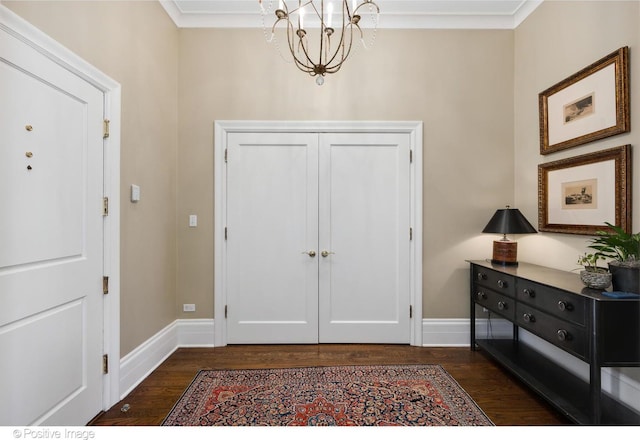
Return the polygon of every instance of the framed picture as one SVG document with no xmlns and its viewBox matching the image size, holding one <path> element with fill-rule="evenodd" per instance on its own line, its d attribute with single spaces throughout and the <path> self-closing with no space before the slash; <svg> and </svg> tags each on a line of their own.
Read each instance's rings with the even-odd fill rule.
<svg viewBox="0 0 640 440">
<path fill-rule="evenodd" d="M 621 48 L 539 94 L 540 151 L 542 155 L 584 144 L 593 141 L 629 131 L 630 125 L 628 46 Z"/>
<path fill-rule="evenodd" d="M 539 231 L 594 235 L 596 231 L 610 229 L 603 223 L 607 222 L 621 227 L 630 234 L 632 226 L 631 219 L 632 214 L 631 207 L 631 145 L 622 146 L 580 156 L 538 165 L 538 195 Z"/>
</svg>

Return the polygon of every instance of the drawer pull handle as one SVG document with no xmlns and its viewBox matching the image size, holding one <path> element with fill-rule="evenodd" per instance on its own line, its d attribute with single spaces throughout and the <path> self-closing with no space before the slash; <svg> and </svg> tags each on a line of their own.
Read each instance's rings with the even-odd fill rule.
<svg viewBox="0 0 640 440">
<path fill-rule="evenodd" d="M 527 296 L 531 298 L 535 297 L 535 291 L 531 289 L 526 288 L 522 290 L 525 296 Z"/>
<path fill-rule="evenodd" d="M 499 310 L 506 310 L 508 307 L 507 303 L 503 302 L 504 301 L 499 301 L 497 305 Z"/>
<path fill-rule="evenodd" d="M 478 272 L 477 275 L 477 279 L 480 281 L 488 279 L 486 274 L 482 272 Z"/>
<path fill-rule="evenodd" d="M 534 315 L 527 313 L 526 312 L 523 316 L 524 321 L 528 323 L 532 323 L 535 322 L 535 318 Z"/>
<path fill-rule="evenodd" d="M 561 311 L 568 311 L 572 310 L 572 308 L 571 304 L 564 301 L 559 301 L 557 305 L 558 305 L 558 309 Z"/>
<path fill-rule="evenodd" d="M 482 300 L 486 299 L 487 297 L 486 293 L 481 291 L 478 291 L 476 294 L 477 299 Z"/>
<path fill-rule="evenodd" d="M 570 337 L 569 333 L 565 330 L 561 330 L 563 329 L 559 330 L 558 329 L 557 334 L 558 340 L 563 341 L 570 339 Z"/>
<path fill-rule="evenodd" d="M 497 283 L 500 288 L 506 288 L 508 284 L 507 283 L 507 282 L 502 280 L 498 280 Z"/>
</svg>

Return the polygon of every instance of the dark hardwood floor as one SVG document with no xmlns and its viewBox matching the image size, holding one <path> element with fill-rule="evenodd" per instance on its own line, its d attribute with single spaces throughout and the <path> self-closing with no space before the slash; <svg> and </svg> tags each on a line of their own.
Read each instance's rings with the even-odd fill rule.
<svg viewBox="0 0 640 440">
<path fill-rule="evenodd" d="M 473 352 L 467 348 L 426 348 L 401 345 L 322 345 L 246 345 L 211 348 L 181 348 L 175 352 L 125 398 L 111 409 L 95 418 L 89 425 L 100 426 L 116 425 L 121 426 L 151 426 L 160 424 L 200 369 L 234 369 L 279 368 L 311 366 L 398 364 L 441 364 L 477 403 L 492 421 L 499 426 L 533 426 L 570 424 L 565 418 L 479 351 Z M 121 409 L 128 404 L 127 412 Z"/>
</svg>

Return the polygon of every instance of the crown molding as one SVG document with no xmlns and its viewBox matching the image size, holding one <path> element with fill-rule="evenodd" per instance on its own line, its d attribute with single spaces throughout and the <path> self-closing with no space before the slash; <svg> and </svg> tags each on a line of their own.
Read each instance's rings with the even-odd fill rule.
<svg viewBox="0 0 640 440">
<path fill-rule="evenodd" d="M 525 0 L 453 1 L 415 0 L 409 1 L 393 0 L 377 0 L 382 10 L 378 28 L 397 29 L 516 29 L 544 0 Z M 238 0 L 232 1 L 210 0 L 158 0 L 178 28 L 263 28 L 263 20 L 257 0 Z"/>
</svg>

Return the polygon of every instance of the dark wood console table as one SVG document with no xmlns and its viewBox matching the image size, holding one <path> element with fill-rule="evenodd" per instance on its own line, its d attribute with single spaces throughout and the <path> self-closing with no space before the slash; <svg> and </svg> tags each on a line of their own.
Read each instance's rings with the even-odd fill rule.
<svg viewBox="0 0 640 440">
<path fill-rule="evenodd" d="M 640 425 L 640 414 L 603 392 L 601 388 L 601 367 L 640 367 L 640 299 L 617 299 L 604 296 L 601 291 L 584 287 L 576 272 L 567 272 L 522 262 L 515 266 L 494 265 L 487 261 L 470 261 L 471 350 L 481 349 L 540 395 L 572 421 L 579 424 Z M 519 341 L 519 328 L 524 329 L 589 364 L 590 380 L 586 382 L 550 358 Z M 510 338 L 478 338 L 476 334 L 476 314 L 506 320 L 512 324 L 513 332 Z"/>
</svg>

